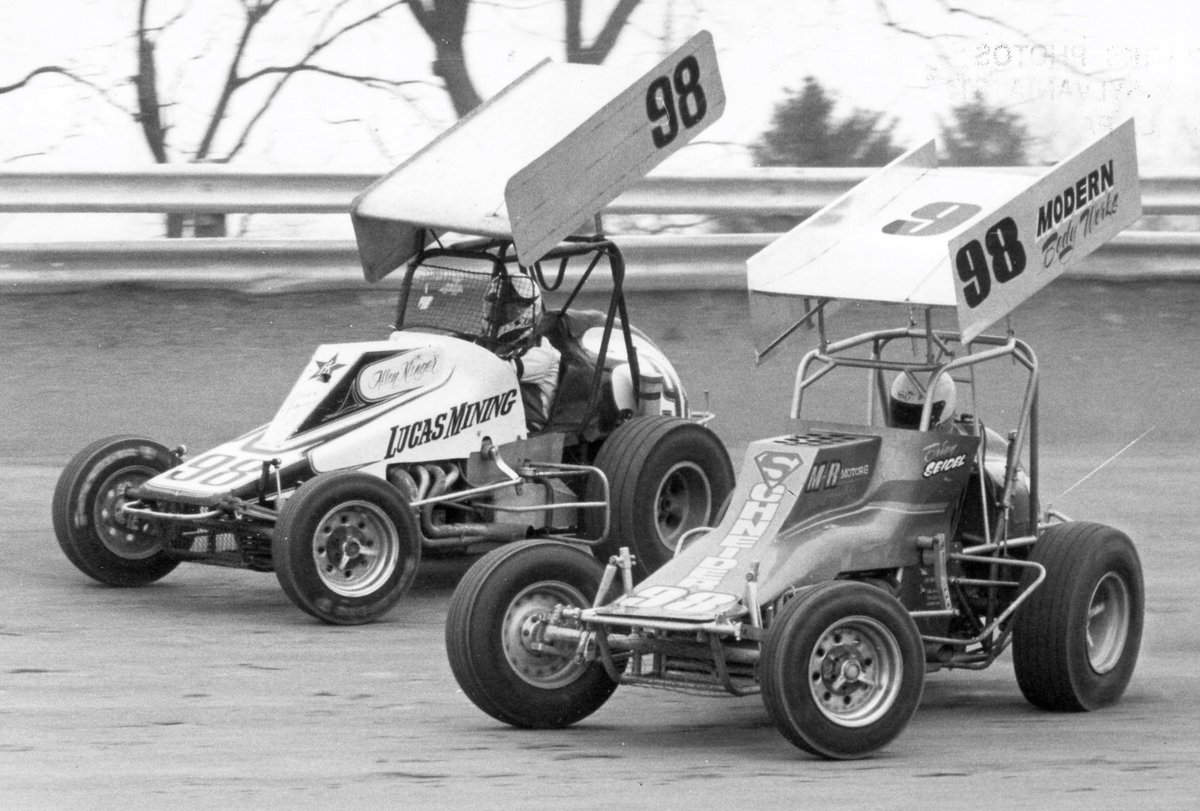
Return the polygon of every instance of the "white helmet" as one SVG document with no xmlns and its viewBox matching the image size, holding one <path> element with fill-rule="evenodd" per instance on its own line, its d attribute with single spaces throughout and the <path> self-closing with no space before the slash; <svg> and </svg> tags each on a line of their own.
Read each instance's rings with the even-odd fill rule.
<svg viewBox="0 0 1200 811">
<path fill-rule="evenodd" d="M 889 424 L 895 427 L 917 429 L 919 425 L 926 394 L 926 387 L 921 385 L 911 372 L 901 372 L 894 379 L 890 389 L 889 408 Z M 932 400 L 930 422 L 930 429 L 937 429 L 947 424 L 953 419 L 956 402 L 956 388 L 948 374 L 938 376 Z"/>
</svg>

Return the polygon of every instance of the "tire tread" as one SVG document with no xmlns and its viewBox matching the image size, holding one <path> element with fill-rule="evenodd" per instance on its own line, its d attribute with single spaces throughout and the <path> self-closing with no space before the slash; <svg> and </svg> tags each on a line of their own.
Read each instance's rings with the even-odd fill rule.
<svg viewBox="0 0 1200 811">
<path fill-rule="evenodd" d="M 635 550 L 637 579 L 642 579 L 665 561 L 659 560 L 646 561 L 646 549 L 638 553 L 636 540 L 639 536 L 638 519 L 638 499 L 643 495 L 637 485 L 639 474 L 670 444 L 685 441 L 690 434 L 706 454 L 711 452 L 716 469 L 707 471 L 712 501 L 709 521 L 713 519 L 733 486 L 733 468 L 723 444 L 707 427 L 685 418 L 663 415 L 635 418 L 619 426 L 603 444 L 595 460 L 595 466 L 604 471 L 609 480 L 611 497 L 609 535 L 598 548 L 598 554 L 605 558 L 618 552 L 621 545 L 631 545 Z M 632 538 L 633 543 L 622 543 Z M 591 497 L 599 497 L 594 491 Z"/>
<path fill-rule="evenodd" d="M 559 541 L 543 539 L 532 539 L 504 545 L 481 557 L 461 579 L 450 600 L 445 629 L 447 657 L 453 673 L 464 694 L 480 709 L 492 717 L 511 726 L 525 728 L 560 728 L 575 723 L 598 709 L 616 688 L 599 663 L 583 673 L 576 683 L 547 692 L 552 704 L 561 704 L 561 699 L 571 693 L 576 702 L 573 706 L 538 706 L 537 688 L 526 685 L 513 685 L 498 668 L 505 667 L 493 645 L 498 644 L 489 630 L 489 621 L 504 613 L 506 606 L 502 604 L 506 590 L 520 585 L 513 570 L 519 563 L 560 570 L 575 569 L 571 577 L 599 582 L 602 570 L 599 563 L 587 550 Z"/>
<path fill-rule="evenodd" d="M 1130 597 L 1133 601 L 1130 634 L 1126 641 L 1127 653 L 1135 656 L 1141 637 L 1143 588 L 1136 551 L 1126 535 L 1106 525 L 1090 522 L 1071 522 L 1046 527 L 1030 558 L 1046 567 L 1046 579 L 1019 609 L 1014 620 L 1013 665 L 1020 689 L 1029 702 L 1040 708 L 1053 711 L 1084 711 L 1101 705 L 1083 693 L 1083 687 L 1072 673 L 1072 633 L 1078 633 L 1070 612 L 1079 598 L 1075 591 L 1082 587 L 1071 578 L 1095 555 L 1106 554 L 1105 545 L 1115 544 L 1132 553 L 1137 575 Z M 1125 689 L 1122 683 L 1112 701 Z"/>
</svg>

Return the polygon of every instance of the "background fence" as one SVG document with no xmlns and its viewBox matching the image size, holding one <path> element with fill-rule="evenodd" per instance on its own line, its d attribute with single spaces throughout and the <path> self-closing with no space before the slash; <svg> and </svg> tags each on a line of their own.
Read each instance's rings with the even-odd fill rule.
<svg viewBox="0 0 1200 811">
<path fill-rule="evenodd" d="M 355 246 L 351 239 L 250 239 L 233 237 L 96 241 L 0 242 L 0 290 L 8 292 L 49 292 L 98 284 L 130 282 L 179 287 L 224 287 L 256 292 L 363 287 Z M 183 166 L 128 172 L 0 172 L 0 214 L 180 213 L 185 214 L 347 214 L 352 198 L 379 176 L 373 174 L 250 172 L 227 167 Z M 620 215 L 702 216 L 731 218 L 782 215 L 801 219 L 845 192 L 873 171 L 869 169 L 760 169 L 722 175 L 652 175 L 610 204 L 605 213 Z M 1200 232 L 1193 221 L 1200 216 L 1200 174 L 1142 177 L 1144 219 L 1106 245 L 1070 274 L 1111 279 L 1192 278 L 1200 274 Z M 657 235 L 616 235 L 630 267 L 630 285 L 642 288 L 674 287 L 743 288 L 743 260 L 778 236 L 772 234 L 668 233 Z M 1041 169 L 1011 169 L 1035 174 Z"/>
</svg>

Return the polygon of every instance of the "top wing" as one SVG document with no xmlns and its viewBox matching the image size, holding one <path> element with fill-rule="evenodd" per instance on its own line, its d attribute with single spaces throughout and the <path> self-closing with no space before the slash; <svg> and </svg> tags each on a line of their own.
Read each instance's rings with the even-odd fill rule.
<svg viewBox="0 0 1200 811">
<path fill-rule="evenodd" d="M 956 307 L 964 341 L 972 339 L 1066 269 L 1141 216 L 1134 128 L 1132 119 L 1047 172 L 965 168 L 937 168 L 933 141 L 905 154 L 749 259 L 747 269 L 756 344 L 761 354 L 778 344 L 778 336 L 793 325 L 796 307 L 777 298 L 846 299 Z"/>
<path fill-rule="evenodd" d="M 366 278 L 374 282 L 404 263 L 424 245 L 426 229 L 513 239 L 520 262 L 530 265 L 655 166 L 720 117 L 726 103 L 711 35 L 702 31 L 642 76 L 608 66 L 540 63 L 363 192 L 353 202 L 351 213 Z"/>
</svg>

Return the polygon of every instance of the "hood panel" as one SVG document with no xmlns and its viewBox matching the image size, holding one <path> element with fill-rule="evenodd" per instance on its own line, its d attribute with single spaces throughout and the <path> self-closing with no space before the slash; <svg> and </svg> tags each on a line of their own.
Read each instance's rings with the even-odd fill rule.
<svg viewBox="0 0 1200 811">
<path fill-rule="evenodd" d="M 332 422 L 369 410 L 377 404 L 402 398 L 409 399 L 439 386 L 453 373 L 455 363 L 446 347 L 438 346 L 417 333 L 396 333 L 405 340 L 347 344 L 328 344 L 318 347 L 305 370 L 300 376 L 273 419 L 263 442 L 281 447 L 298 435 L 325 427 Z"/>
<path fill-rule="evenodd" d="M 181 503 L 210 505 L 230 494 L 246 497 L 251 490 L 255 490 L 261 480 L 264 462 L 279 460 L 280 479 L 293 479 L 309 468 L 304 447 L 298 446 L 282 451 L 266 446 L 262 441 L 268 426 L 264 426 L 238 438 L 197 455 L 147 481 L 140 489 L 144 496 Z M 274 470 L 270 477 L 274 481 Z"/>
</svg>

